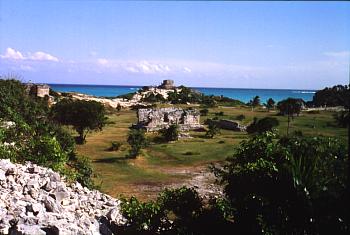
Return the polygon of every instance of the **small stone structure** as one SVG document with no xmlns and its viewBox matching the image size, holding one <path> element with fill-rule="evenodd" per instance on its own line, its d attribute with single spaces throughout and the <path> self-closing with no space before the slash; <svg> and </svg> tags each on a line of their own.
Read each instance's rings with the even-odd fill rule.
<svg viewBox="0 0 350 235">
<path fill-rule="evenodd" d="M 144 128 L 148 131 L 156 131 L 161 129 L 166 128 L 173 124 L 179 125 L 179 130 L 184 131 L 202 128 L 202 125 L 200 125 L 200 113 L 196 110 L 189 109 L 185 110 L 181 108 L 171 108 L 147 109 L 139 109 L 137 114 L 138 116 L 138 124 L 135 126 L 139 128 Z"/>
<path fill-rule="evenodd" d="M 29 83 L 24 86 L 26 86 L 26 90 L 28 94 L 33 95 L 38 97 L 42 97 L 49 96 L 50 87 L 48 85 L 44 84 L 37 84 Z"/>
<path fill-rule="evenodd" d="M 162 84 L 159 86 L 159 88 L 164 89 L 172 89 L 176 88 L 174 84 L 174 81 L 172 80 L 163 80 Z"/>
</svg>

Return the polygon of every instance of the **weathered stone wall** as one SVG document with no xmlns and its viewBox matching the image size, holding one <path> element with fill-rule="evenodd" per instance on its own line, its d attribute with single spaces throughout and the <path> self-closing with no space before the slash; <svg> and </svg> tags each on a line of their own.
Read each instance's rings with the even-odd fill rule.
<svg viewBox="0 0 350 235">
<path fill-rule="evenodd" d="M 138 113 L 138 126 L 144 128 L 148 131 L 156 131 L 160 129 L 165 128 L 173 124 L 179 125 L 180 130 L 185 130 L 196 129 L 201 127 L 200 122 L 200 113 L 196 110 L 186 110 L 179 108 L 160 108 L 158 109 L 139 109 L 137 115 Z"/>
<path fill-rule="evenodd" d="M 49 96 L 50 87 L 46 85 L 37 85 L 36 87 L 37 91 L 36 89 L 36 94 L 38 97 L 42 97 Z"/>
<path fill-rule="evenodd" d="M 162 84 L 158 87 L 160 88 L 165 89 L 171 89 L 175 88 L 174 81 L 172 80 L 163 80 Z"/>
</svg>

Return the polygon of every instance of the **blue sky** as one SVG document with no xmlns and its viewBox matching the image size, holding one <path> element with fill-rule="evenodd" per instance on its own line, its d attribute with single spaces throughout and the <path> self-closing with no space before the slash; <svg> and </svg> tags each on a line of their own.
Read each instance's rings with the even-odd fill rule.
<svg viewBox="0 0 350 235">
<path fill-rule="evenodd" d="M 332 85 L 349 83 L 350 39 L 350 2 L 182 2 L 138 1 L 67 1 L 63 0 L 35 1 L 0 0 L 0 75 L 16 74 L 26 81 L 57 83 L 94 84 L 137 85 L 154 85 L 165 79 L 174 79 L 177 84 L 200 87 L 274 88 L 317 89 Z"/>
</svg>

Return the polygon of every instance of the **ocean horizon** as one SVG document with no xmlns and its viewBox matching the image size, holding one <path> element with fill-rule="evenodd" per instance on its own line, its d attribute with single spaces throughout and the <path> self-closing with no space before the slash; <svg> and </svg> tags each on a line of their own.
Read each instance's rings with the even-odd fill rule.
<svg viewBox="0 0 350 235">
<path fill-rule="evenodd" d="M 260 97 L 262 103 L 264 103 L 270 98 L 274 99 L 277 102 L 290 97 L 293 98 L 300 98 L 306 101 L 311 101 L 314 94 L 317 90 L 299 89 L 279 89 L 237 88 L 230 88 L 208 87 L 192 87 L 190 88 L 195 89 L 207 95 L 211 95 L 220 96 L 220 95 L 234 99 L 240 100 L 244 102 L 248 102 L 256 96 Z M 74 92 L 86 94 L 91 95 L 98 97 L 114 97 L 125 94 L 129 93 L 134 92 L 143 87 L 139 85 L 103 85 L 81 84 L 48 84 L 54 91 L 61 92 Z"/>
</svg>

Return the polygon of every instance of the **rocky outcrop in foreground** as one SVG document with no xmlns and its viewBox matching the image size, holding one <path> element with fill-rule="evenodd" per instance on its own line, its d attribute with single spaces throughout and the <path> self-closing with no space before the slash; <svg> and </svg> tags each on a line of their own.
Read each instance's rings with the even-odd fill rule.
<svg viewBox="0 0 350 235">
<path fill-rule="evenodd" d="M 29 163 L 24 165 L 11 163 L 8 159 L 4 159 L 0 161 L 0 234 L 33 234 L 37 235 L 44 234 L 111 234 L 108 228 L 112 225 L 117 226 L 125 222 L 119 210 L 119 201 L 107 195 L 95 190 L 92 191 L 76 183 L 69 185 L 61 178 L 59 174 L 47 168 L 42 167 Z"/>
</svg>

